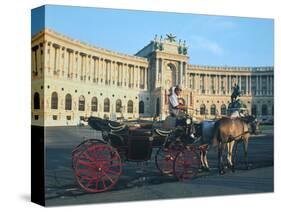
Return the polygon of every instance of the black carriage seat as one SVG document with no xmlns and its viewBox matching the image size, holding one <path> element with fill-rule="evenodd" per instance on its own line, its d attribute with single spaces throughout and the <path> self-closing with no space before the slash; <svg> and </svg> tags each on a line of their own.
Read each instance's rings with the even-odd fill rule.
<svg viewBox="0 0 281 212">
<path fill-rule="evenodd" d="M 167 137 L 172 131 L 172 130 L 158 129 L 154 129 L 154 131 L 155 131 L 157 135 L 164 137 Z"/>
</svg>

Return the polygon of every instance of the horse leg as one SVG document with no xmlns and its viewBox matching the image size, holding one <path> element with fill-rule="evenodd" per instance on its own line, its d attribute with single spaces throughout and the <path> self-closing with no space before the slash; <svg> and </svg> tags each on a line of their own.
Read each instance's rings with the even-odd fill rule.
<svg viewBox="0 0 281 212">
<path fill-rule="evenodd" d="M 203 153 L 200 149 L 200 169 L 201 171 L 204 170 L 205 167 L 204 166 Z"/>
<path fill-rule="evenodd" d="M 218 147 L 218 162 L 219 174 L 221 175 L 225 174 L 224 168 L 223 157 L 224 147 L 224 143 L 223 145 L 221 141 L 220 140 Z"/>
<path fill-rule="evenodd" d="M 244 154 L 244 159 L 247 171 L 248 169 L 249 171 L 248 157 L 248 139 L 243 139 Z"/>
<path fill-rule="evenodd" d="M 237 163 L 238 159 L 238 141 L 236 142 L 235 142 L 234 146 L 235 144 L 234 148 L 235 150 L 234 149 L 235 155 L 233 162 L 235 165 Z"/>
<path fill-rule="evenodd" d="M 227 144 L 228 148 L 228 155 L 227 157 L 229 168 L 231 168 L 232 172 L 236 171 L 235 170 L 234 165 L 232 161 L 232 155 L 233 147 L 235 142 L 234 140 L 232 141 Z"/>
<path fill-rule="evenodd" d="M 210 171 L 207 158 L 207 150 L 206 150 L 204 151 L 203 152 L 203 157 L 205 168 L 204 167 L 205 171 L 209 172 Z"/>
</svg>

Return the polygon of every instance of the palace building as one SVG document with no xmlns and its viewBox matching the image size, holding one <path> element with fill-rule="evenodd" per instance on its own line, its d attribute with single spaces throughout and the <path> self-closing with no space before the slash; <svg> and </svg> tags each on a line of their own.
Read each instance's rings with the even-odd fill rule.
<svg viewBox="0 0 281 212">
<path fill-rule="evenodd" d="M 95 46 L 75 40 L 49 29 L 44 29 L 32 37 L 32 125 L 49 126 L 79 125 L 81 119 L 91 116 L 113 119 L 150 119 L 157 116 L 161 121 L 168 116 L 168 102 L 167 97 L 171 87 L 179 84 L 183 87 L 182 100 L 186 104 L 193 108 L 190 112 L 200 118 L 213 118 L 226 115 L 234 83 L 238 84 L 242 93 L 240 98 L 246 105 L 250 113 L 257 116 L 272 117 L 274 109 L 273 86 L 274 67 L 222 67 L 193 65 L 189 63 L 188 49 L 185 42 L 177 41 L 173 35 L 168 34 L 166 38 L 156 37 L 147 45 L 134 55 L 128 55 Z"/>
</svg>

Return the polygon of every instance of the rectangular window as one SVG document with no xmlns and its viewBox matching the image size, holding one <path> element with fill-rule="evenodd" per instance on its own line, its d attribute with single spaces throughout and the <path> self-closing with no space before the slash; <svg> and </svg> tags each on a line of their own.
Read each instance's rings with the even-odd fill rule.
<svg viewBox="0 0 281 212">
<path fill-rule="evenodd" d="M 57 120 L 57 115 L 53 115 L 53 120 Z"/>
<path fill-rule="evenodd" d="M 39 115 L 34 115 L 34 119 L 37 120 L 39 119 Z"/>
<path fill-rule="evenodd" d="M 67 121 L 68 120 L 71 120 L 71 116 L 66 116 Z"/>
</svg>

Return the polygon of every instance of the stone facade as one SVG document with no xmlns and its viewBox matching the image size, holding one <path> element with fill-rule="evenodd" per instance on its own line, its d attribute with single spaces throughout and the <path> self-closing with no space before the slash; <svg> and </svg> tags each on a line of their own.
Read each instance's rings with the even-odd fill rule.
<svg viewBox="0 0 281 212">
<path fill-rule="evenodd" d="M 193 65 L 189 64 L 188 48 L 184 42 L 178 41 L 170 34 L 165 39 L 155 37 L 152 41 L 133 56 L 119 53 L 77 41 L 49 29 L 45 29 L 32 37 L 32 125 L 52 126 L 77 125 L 82 118 L 92 116 L 114 119 L 122 118 L 129 119 L 148 119 L 155 116 L 164 120 L 168 114 L 167 96 L 171 87 L 181 83 L 183 89 L 182 98 L 185 103 L 200 112 L 192 112 L 199 118 L 211 118 L 224 115 L 230 100 L 230 96 L 233 83 L 237 82 L 243 94 L 240 98 L 245 102 L 250 112 L 260 116 L 273 116 L 273 67 L 214 67 Z"/>
</svg>

